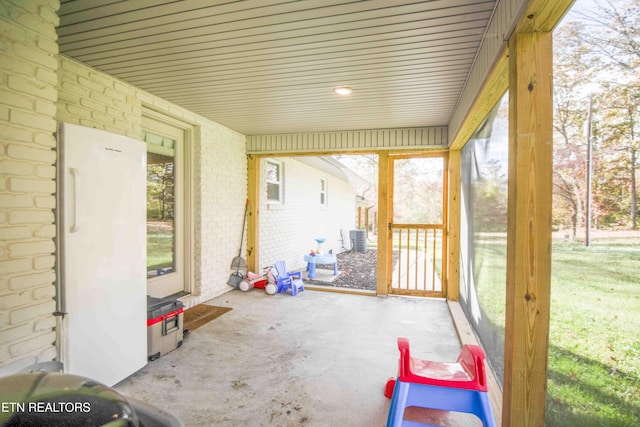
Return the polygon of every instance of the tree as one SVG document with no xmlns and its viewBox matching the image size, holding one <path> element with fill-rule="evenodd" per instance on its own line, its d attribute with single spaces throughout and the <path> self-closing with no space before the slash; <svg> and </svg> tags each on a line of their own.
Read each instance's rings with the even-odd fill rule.
<svg viewBox="0 0 640 427">
<path fill-rule="evenodd" d="M 585 212 L 587 175 L 586 140 L 584 131 L 592 92 L 598 89 L 592 84 L 598 68 L 588 59 L 589 47 L 580 40 L 580 23 L 572 22 L 560 28 L 555 34 L 556 48 L 554 55 L 554 161 L 553 193 L 554 197 L 554 224 L 558 226 L 569 226 L 572 232 L 571 238 L 576 239 L 578 225 L 586 223 Z"/>
<path fill-rule="evenodd" d="M 377 155 L 369 154 L 364 154 L 362 155 L 339 155 L 335 156 L 335 159 L 363 178 L 368 181 L 370 185 L 357 188 L 358 194 L 365 198 L 374 202 L 377 202 L 378 160 Z"/>
<path fill-rule="evenodd" d="M 631 228 L 637 229 L 638 223 L 637 181 L 636 177 L 639 166 L 640 142 L 638 135 L 637 123 L 640 118 L 640 85 L 617 85 L 606 83 L 605 92 L 601 101 L 601 114 L 603 125 L 601 131 L 602 150 L 604 150 L 608 161 L 604 163 L 609 172 L 606 177 L 622 186 L 626 191 L 619 195 L 622 198 L 620 208 L 626 208 L 629 213 Z"/>
<path fill-rule="evenodd" d="M 168 218 L 173 218 L 174 196 L 173 198 L 174 190 L 173 163 L 156 163 L 147 165 L 147 215 L 149 219 L 158 219 L 164 221 Z"/>
<path fill-rule="evenodd" d="M 477 179 L 473 183 L 473 189 L 472 194 L 474 199 L 472 205 L 475 212 L 473 213 L 474 229 L 477 232 L 505 232 L 507 228 L 507 214 L 508 206 L 507 193 L 508 177 L 499 159 L 493 159 L 487 159 L 484 161 Z"/>
<path fill-rule="evenodd" d="M 554 149 L 554 195 L 560 208 L 555 210 L 556 221 L 560 223 L 563 210 L 570 212 L 573 235 L 579 222 L 584 219 L 585 177 L 584 147 L 586 140 L 581 131 L 586 115 L 586 95 L 591 94 L 594 100 L 594 132 L 597 150 L 595 176 L 596 190 L 593 197 L 598 203 L 601 223 L 615 225 L 624 217 L 628 218 L 632 228 L 637 228 L 637 189 L 636 180 L 639 144 L 637 137 L 638 108 L 640 104 L 639 80 L 636 71 L 640 64 L 640 0 L 610 1 L 596 1 L 596 9 L 592 12 L 578 13 L 576 21 L 560 28 L 557 32 L 554 78 L 554 99 L 556 111 L 554 122 L 557 137 Z M 594 82 L 589 88 L 588 82 Z"/>
<path fill-rule="evenodd" d="M 356 194 L 371 204 L 370 207 L 377 207 L 371 211 L 369 208 L 364 210 L 364 221 L 366 227 L 371 227 L 370 231 L 377 235 L 377 225 L 375 217 L 377 211 L 378 179 L 378 156 L 374 154 L 365 154 L 361 155 L 338 155 L 333 157 L 352 171 L 367 181 L 367 185 L 360 185 L 356 187 Z"/>
<path fill-rule="evenodd" d="M 584 13 L 578 14 L 584 24 L 580 28 L 579 38 L 587 45 L 591 46 L 590 55 L 604 64 L 609 65 L 617 70 L 633 77 L 637 73 L 637 69 L 640 64 L 640 13 L 640 0 L 628 0 L 614 1 L 595 1 L 596 9 L 593 13 Z M 606 74 L 610 73 L 611 67 L 603 70 Z"/>
<path fill-rule="evenodd" d="M 640 65 L 640 0 L 608 1 L 596 2 L 596 13 L 581 15 L 586 25 L 580 26 L 579 39 L 591 47 L 587 54 L 599 65 L 599 76 L 603 89 L 601 99 L 601 138 L 602 146 L 608 159 L 607 165 L 614 163 L 618 167 L 610 167 L 610 178 L 628 188 L 628 211 L 632 229 L 638 228 L 637 185 L 638 153 L 640 149 L 637 126 L 640 103 L 640 81 L 637 71 Z M 618 205 L 625 205 L 624 201 L 620 200 Z"/>
</svg>

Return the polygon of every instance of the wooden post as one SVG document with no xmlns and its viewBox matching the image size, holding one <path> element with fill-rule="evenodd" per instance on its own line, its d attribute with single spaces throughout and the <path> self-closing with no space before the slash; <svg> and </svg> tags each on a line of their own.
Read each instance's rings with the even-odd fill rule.
<svg viewBox="0 0 640 427">
<path fill-rule="evenodd" d="M 261 272 L 259 265 L 259 224 L 260 188 L 260 157 L 255 155 L 248 155 L 248 198 L 249 202 L 248 211 L 247 238 L 247 263 L 249 271 L 257 272 Z"/>
<path fill-rule="evenodd" d="M 593 102 L 593 95 L 590 95 L 588 113 L 586 126 L 587 128 L 587 135 L 586 139 L 587 147 L 587 166 L 586 171 L 587 179 L 586 204 L 585 227 L 585 246 L 589 247 L 591 242 L 591 228 L 592 206 L 592 184 L 593 162 L 592 124 Z M 635 209 L 632 202 L 632 213 Z M 632 176 L 634 179 L 635 173 Z"/>
<path fill-rule="evenodd" d="M 507 273 L 504 378 L 503 426 L 510 427 L 544 426 L 550 306 L 552 178 L 552 32 L 514 33 L 509 42 L 509 178 L 508 201 Z"/>
<path fill-rule="evenodd" d="M 378 156 L 378 236 L 377 269 L 377 295 L 388 295 L 389 292 L 388 285 L 390 278 L 389 261 L 391 256 L 392 246 L 390 239 L 390 232 L 389 223 L 393 220 L 389 216 L 390 205 L 389 184 L 390 177 L 389 165 L 390 159 L 387 151 L 381 151 Z"/>
<path fill-rule="evenodd" d="M 446 292 L 446 296 L 448 300 L 459 301 L 459 276 L 460 254 L 460 212 L 461 206 L 460 199 L 461 159 L 459 150 L 449 152 L 448 165 L 448 199 L 447 226 L 448 268 Z"/>
</svg>

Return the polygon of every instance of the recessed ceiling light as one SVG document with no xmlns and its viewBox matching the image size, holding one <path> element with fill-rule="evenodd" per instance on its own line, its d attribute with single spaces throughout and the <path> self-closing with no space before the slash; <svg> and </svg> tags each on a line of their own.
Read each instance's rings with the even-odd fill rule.
<svg viewBox="0 0 640 427">
<path fill-rule="evenodd" d="M 335 93 L 341 95 L 348 95 L 352 93 L 353 92 L 352 88 L 348 87 L 338 87 L 334 88 L 334 90 Z"/>
</svg>

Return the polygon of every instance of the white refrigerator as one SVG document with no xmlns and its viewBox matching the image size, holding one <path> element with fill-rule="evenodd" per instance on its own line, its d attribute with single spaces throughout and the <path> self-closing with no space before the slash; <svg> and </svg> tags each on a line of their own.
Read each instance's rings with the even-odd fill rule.
<svg viewBox="0 0 640 427">
<path fill-rule="evenodd" d="M 147 364 L 146 296 L 146 146 L 142 141 L 101 130 L 61 122 L 58 131 L 58 237 L 60 246 L 58 251 L 59 285 L 59 309 L 63 314 L 60 349 L 64 372 L 88 377 L 109 386 L 114 385 Z"/>
</svg>

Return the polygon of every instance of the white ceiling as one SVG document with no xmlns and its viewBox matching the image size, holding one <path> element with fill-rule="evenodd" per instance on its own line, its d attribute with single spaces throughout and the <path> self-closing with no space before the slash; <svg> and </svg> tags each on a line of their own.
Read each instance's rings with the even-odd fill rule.
<svg viewBox="0 0 640 427">
<path fill-rule="evenodd" d="M 448 124 L 458 101 L 495 6 L 496 0 L 435 0 L 431 1 L 389 0 L 350 1 L 346 0 L 249 0 L 245 1 L 177 0 L 63 0 L 60 8 L 59 44 L 62 53 L 244 134 L 249 135 L 366 129 L 442 126 Z M 338 86 L 351 86 L 355 92 L 342 98 L 331 91 Z"/>
</svg>

